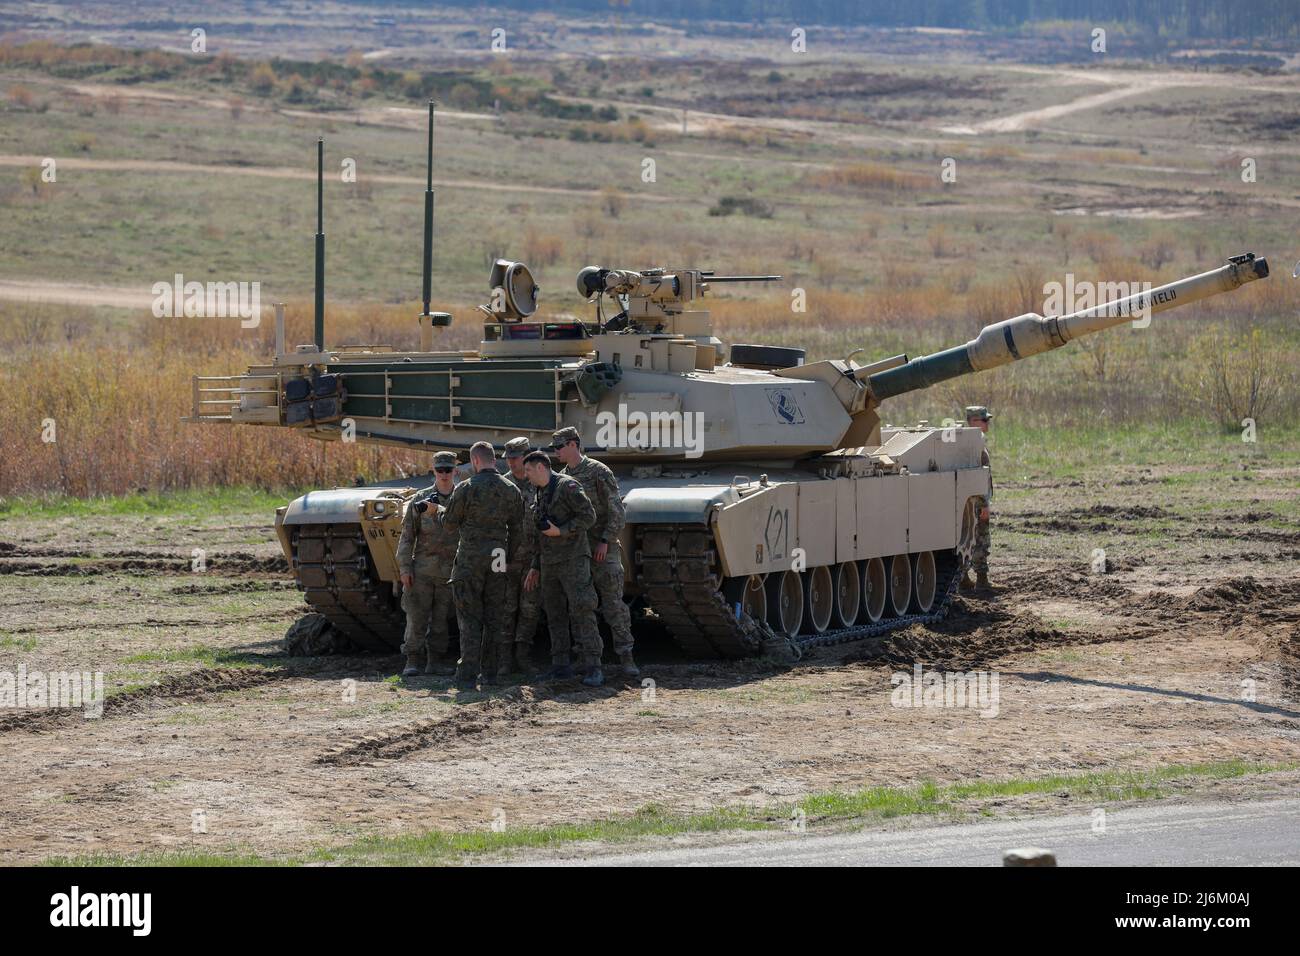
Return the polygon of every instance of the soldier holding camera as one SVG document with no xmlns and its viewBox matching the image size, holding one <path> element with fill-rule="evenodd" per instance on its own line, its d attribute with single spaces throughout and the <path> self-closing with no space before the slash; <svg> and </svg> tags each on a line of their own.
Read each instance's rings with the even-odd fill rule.
<svg viewBox="0 0 1300 956">
<path fill-rule="evenodd" d="M 402 587 L 402 605 L 406 615 L 406 628 L 403 648 L 407 660 L 402 676 L 439 672 L 437 658 L 447 650 L 450 638 L 448 620 L 453 604 L 450 580 L 459 535 L 437 521 L 438 506 L 449 501 L 455 486 L 454 473 L 457 458 L 450 452 L 438 452 L 434 459 L 435 485 L 413 497 L 407 506 L 397 547 L 397 557 Z"/>
<path fill-rule="evenodd" d="M 625 524 L 624 510 L 617 478 L 608 466 L 583 454 L 579 431 L 571 426 L 553 432 L 552 447 L 556 456 L 565 466 L 563 473 L 580 482 L 595 511 L 596 520 L 587 533 L 592 561 L 592 581 L 598 596 L 599 610 L 611 631 L 613 647 L 625 676 L 636 677 L 640 674 L 634 660 L 630 613 L 623 597 L 625 584 L 619 535 Z"/>
</svg>

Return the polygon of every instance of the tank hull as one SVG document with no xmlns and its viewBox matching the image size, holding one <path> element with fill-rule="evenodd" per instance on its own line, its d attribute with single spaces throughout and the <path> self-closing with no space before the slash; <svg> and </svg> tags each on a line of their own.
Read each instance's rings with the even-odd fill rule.
<svg viewBox="0 0 1300 956">
<path fill-rule="evenodd" d="M 973 502 L 989 494 L 989 474 L 982 435 L 975 429 L 888 429 L 878 449 L 826 456 L 778 468 L 747 463 L 669 467 L 616 467 L 627 516 L 621 538 L 626 595 L 666 628 L 687 656 L 738 657 L 759 653 L 772 638 L 804 644 L 866 636 L 940 612 L 953 580 L 969 560 L 973 537 Z M 359 645 L 381 652 L 399 650 L 404 628 L 395 555 L 403 505 L 428 478 L 399 480 L 369 487 L 313 492 L 294 501 L 276 517 L 281 543 L 307 602 Z M 929 601 L 909 600 L 893 612 L 875 617 L 865 603 L 872 561 L 908 567 L 913 589 L 922 565 L 936 592 Z"/>
</svg>

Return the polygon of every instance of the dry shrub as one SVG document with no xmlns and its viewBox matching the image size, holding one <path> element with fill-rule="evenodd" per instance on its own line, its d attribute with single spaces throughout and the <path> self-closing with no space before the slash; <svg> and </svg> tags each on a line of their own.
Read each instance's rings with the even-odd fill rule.
<svg viewBox="0 0 1300 956">
<path fill-rule="evenodd" d="M 1176 252 L 1175 242 L 1167 235 L 1160 235 L 1152 238 L 1142 245 L 1139 252 L 1141 260 L 1153 269 L 1159 271 L 1167 264 L 1172 261 Z"/>
<path fill-rule="evenodd" d="M 28 167 L 23 170 L 21 176 L 23 184 L 31 190 L 33 196 L 40 201 L 52 198 L 55 194 L 54 184 L 44 181 L 42 169 L 37 167 Z"/>
<path fill-rule="evenodd" d="M 622 191 L 612 186 L 604 186 L 600 192 L 600 200 L 602 208 L 612 218 L 618 218 L 626 206 L 626 199 Z"/>
<path fill-rule="evenodd" d="M 249 85 L 256 92 L 263 95 L 271 93 L 276 87 L 278 79 L 274 69 L 267 63 L 263 62 L 256 65 L 249 76 Z"/>
<path fill-rule="evenodd" d="M 551 266 L 558 262 L 564 250 L 564 242 L 561 237 L 549 234 L 540 234 L 530 227 L 524 238 L 524 260 L 533 267 L 542 267 Z"/>
<path fill-rule="evenodd" d="M 883 163 L 863 162 L 807 174 L 806 181 L 813 186 L 823 187 L 891 191 L 896 192 L 917 191 L 931 188 L 934 184 L 933 178 L 904 170 Z"/>
<path fill-rule="evenodd" d="M 965 299 L 968 314 L 973 317 L 975 325 L 982 327 L 1016 315 L 1017 294 L 1004 282 L 980 283 L 968 293 Z"/>
<path fill-rule="evenodd" d="M 927 241 L 932 255 L 936 258 L 942 258 L 954 254 L 951 238 L 946 227 L 941 224 L 932 228 L 927 234 Z"/>
<path fill-rule="evenodd" d="M 1193 360 L 1185 384 L 1195 398 L 1210 408 L 1216 420 L 1229 429 L 1241 428 L 1246 418 L 1258 423 L 1277 400 L 1283 388 L 1294 375 L 1293 369 L 1284 364 L 1285 351 L 1258 327 L 1243 333 L 1215 329 L 1204 333 L 1192 342 L 1190 350 Z"/>
<path fill-rule="evenodd" d="M 1120 254 L 1120 244 L 1118 239 L 1110 233 L 1092 230 L 1078 234 L 1078 245 L 1093 262 L 1099 263 L 1105 260 L 1114 258 Z"/>
<path fill-rule="evenodd" d="M 35 102 L 35 97 L 31 89 L 21 84 L 16 84 L 9 87 L 7 94 L 9 102 L 18 107 L 24 109 L 31 109 Z"/>
</svg>

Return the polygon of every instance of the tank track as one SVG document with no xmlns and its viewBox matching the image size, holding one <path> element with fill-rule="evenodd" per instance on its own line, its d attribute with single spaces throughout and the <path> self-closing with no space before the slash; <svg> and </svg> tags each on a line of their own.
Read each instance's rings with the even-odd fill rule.
<svg viewBox="0 0 1300 956">
<path fill-rule="evenodd" d="M 702 526 L 649 525 L 639 528 L 636 553 L 637 579 L 646 602 L 668 629 L 677 643 L 689 656 L 697 658 L 735 658 L 755 655 L 761 648 L 764 637 L 752 624 L 748 629 L 727 603 L 720 591 L 722 580 L 717 571 L 718 559 L 711 532 Z"/>
<path fill-rule="evenodd" d="M 932 623 L 945 618 L 969 559 L 956 552 L 945 556 L 948 569 L 934 607 L 930 612 L 906 614 L 871 623 L 788 638 L 773 631 L 767 623 L 754 621 L 728 604 L 721 590 L 722 577 L 710 530 L 698 525 L 643 526 L 639 531 L 636 556 L 637 576 L 645 601 L 669 630 L 673 638 L 691 658 L 734 658 L 756 655 L 768 641 L 786 641 L 799 652 L 817 647 L 867 639 L 916 624 Z"/>
<path fill-rule="evenodd" d="M 949 572 L 947 581 L 942 585 L 942 591 L 936 598 L 935 606 L 930 612 L 909 614 L 891 618 L 885 618 L 876 623 L 825 631 L 819 634 L 797 635 L 791 642 L 801 650 L 850 642 L 874 637 L 915 624 L 930 624 L 946 618 L 954 595 L 967 565 L 960 562 L 954 562 L 954 566 Z"/>
<path fill-rule="evenodd" d="M 369 554 L 360 523 L 293 525 L 290 539 L 294 557 L 293 564 L 298 583 L 308 604 L 348 637 L 366 649 L 390 653 L 399 650 L 404 637 L 405 616 L 391 584 L 381 581 L 370 565 Z"/>
</svg>

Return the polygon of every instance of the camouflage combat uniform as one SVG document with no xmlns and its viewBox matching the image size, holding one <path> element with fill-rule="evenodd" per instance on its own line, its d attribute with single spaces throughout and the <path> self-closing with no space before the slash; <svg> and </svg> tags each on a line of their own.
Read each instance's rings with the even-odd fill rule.
<svg viewBox="0 0 1300 956">
<path fill-rule="evenodd" d="M 621 656 L 630 654 L 633 649 L 630 613 L 623 599 L 625 585 L 619 534 L 625 525 L 624 510 L 617 480 L 609 466 L 585 455 L 575 464 L 564 469 L 562 473 L 578 480 L 595 510 L 595 522 L 587 533 L 592 556 L 592 580 L 598 596 L 600 613 L 611 631 L 614 651 Z M 608 549 L 605 561 L 597 563 L 594 559 L 597 544 L 607 542 Z"/>
<path fill-rule="evenodd" d="M 457 535 L 440 524 L 436 517 L 439 504 L 447 501 L 434 487 L 418 493 L 408 502 L 397 547 L 397 557 L 400 573 L 412 575 L 413 585 L 403 591 L 402 606 L 407 618 L 403 650 L 410 661 L 418 661 L 421 654 L 426 656 L 425 671 L 432 671 L 436 658 L 447 651 L 450 636 L 448 622 L 452 607 L 451 571 L 458 540 Z M 427 502 L 429 508 L 421 515 L 416 507 L 418 502 Z"/>
<path fill-rule="evenodd" d="M 988 562 L 991 546 L 990 520 L 980 517 L 977 521 L 974 547 L 972 554 L 971 568 L 978 574 L 986 577 L 988 572 Z M 982 515 L 985 508 L 991 509 L 992 490 L 990 485 L 990 493 L 987 499 L 981 499 L 980 511 Z"/>
<path fill-rule="evenodd" d="M 512 649 L 508 645 L 513 641 L 516 658 L 522 666 L 529 658 L 540 618 L 541 604 L 541 589 L 524 590 L 523 582 L 537 552 L 539 533 L 533 520 L 524 520 L 519 547 L 508 566 L 506 599 L 502 642 L 498 656 L 501 661 L 508 660 L 504 655 Z M 534 487 L 525 479 L 515 478 L 511 473 L 504 476 L 516 485 L 524 501 L 532 501 Z"/>
<path fill-rule="evenodd" d="M 551 641 L 552 665 L 569 665 L 572 648 L 576 645 L 579 666 L 585 668 L 600 666 L 602 646 L 596 622 L 597 595 L 592 584 L 592 565 L 587 534 L 595 519 L 594 509 L 577 480 L 554 472 L 547 487 L 536 489 L 532 497 L 530 519 L 536 527 L 540 516 L 545 515 L 563 533 L 557 538 L 538 533 L 538 550 L 531 567 L 540 571 L 542 600 L 546 611 Z"/>
<path fill-rule="evenodd" d="M 522 537 L 523 502 L 516 486 L 494 470 L 484 470 L 458 486 L 438 518 L 444 526 L 460 535 L 452 572 L 452 586 L 460 636 L 461 654 L 456 673 L 457 681 L 471 681 L 483 672 L 485 643 L 497 642 L 502 631 L 506 594 L 505 563 L 494 566 L 497 561 L 507 562 L 513 549 L 517 548 Z"/>
</svg>

